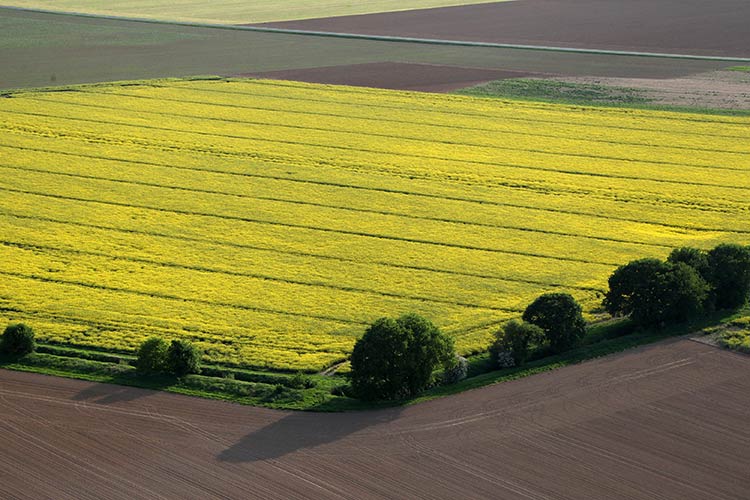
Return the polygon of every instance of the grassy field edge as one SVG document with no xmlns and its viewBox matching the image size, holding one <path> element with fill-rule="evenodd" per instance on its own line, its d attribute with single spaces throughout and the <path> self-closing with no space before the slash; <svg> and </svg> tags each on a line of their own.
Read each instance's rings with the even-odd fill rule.
<svg viewBox="0 0 750 500">
<path fill-rule="evenodd" d="M 708 334 L 717 328 L 750 313 L 750 307 L 737 311 L 721 312 L 704 319 L 659 330 L 635 330 L 629 321 L 620 319 L 592 325 L 582 346 L 563 354 L 538 358 L 520 367 L 492 371 L 487 353 L 470 358 L 470 377 L 456 384 L 436 387 L 413 399 L 373 403 L 333 394 L 344 382 L 343 377 L 311 376 L 315 386 L 311 388 L 293 388 L 278 384 L 242 381 L 226 377 L 191 375 L 181 379 L 168 376 L 149 377 L 138 375 L 133 367 L 122 362 L 116 363 L 69 357 L 39 352 L 20 359 L 0 358 L 0 368 L 87 381 L 161 391 L 275 409 L 332 412 L 363 410 L 412 405 L 478 388 L 514 380 L 595 359 L 669 339 L 704 332 Z"/>
</svg>

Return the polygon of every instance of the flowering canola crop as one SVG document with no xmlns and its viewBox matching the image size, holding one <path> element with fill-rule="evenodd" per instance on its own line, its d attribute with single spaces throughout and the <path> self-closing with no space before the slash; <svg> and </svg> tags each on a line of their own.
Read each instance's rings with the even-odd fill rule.
<svg viewBox="0 0 750 500">
<path fill-rule="evenodd" d="M 0 100 L 0 314 L 6 321 L 28 321 L 45 341 L 129 351 L 150 335 L 191 339 L 216 363 L 277 369 L 319 370 L 345 359 L 369 321 L 414 310 L 454 335 L 461 353 L 484 350 L 493 331 L 542 292 L 568 291 L 594 313 L 614 267 L 637 257 L 664 257 L 673 247 L 689 245 L 707 248 L 721 242 L 750 243 L 750 118 L 559 105 L 269 81 L 199 80 L 163 80 L 144 82 L 79 86 L 60 91 L 23 91 Z"/>
</svg>

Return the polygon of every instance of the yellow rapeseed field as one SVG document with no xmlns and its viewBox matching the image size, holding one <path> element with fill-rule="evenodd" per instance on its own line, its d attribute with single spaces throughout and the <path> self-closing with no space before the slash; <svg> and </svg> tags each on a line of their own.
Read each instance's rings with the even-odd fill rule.
<svg viewBox="0 0 750 500">
<path fill-rule="evenodd" d="M 60 91 L 23 91 L 0 101 L 0 319 L 31 323 L 43 341 L 130 351 L 151 334 L 194 340 L 212 362 L 277 369 L 320 370 L 344 360 L 368 323 L 381 316 L 418 311 L 454 336 L 462 353 L 484 350 L 493 331 L 544 291 L 569 291 L 594 314 L 613 268 L 636 257 L 663 257 L 675 246 L 690 245 L 707 248 L 721 242 L 750 243 L 750 118 L 741 117 L 582 107 L 269 81 L 201 80 L 163 80 L 73 87 Z"/>
</svg>

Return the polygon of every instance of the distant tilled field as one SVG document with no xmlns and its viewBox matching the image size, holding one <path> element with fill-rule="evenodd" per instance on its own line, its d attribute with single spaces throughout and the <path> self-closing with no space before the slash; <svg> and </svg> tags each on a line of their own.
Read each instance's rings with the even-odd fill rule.
<svg viewBox="0 0 750 500">
<path fill-rule="evenodd" d="M 210 361 L 273 368 L 318 370 L 344 359 L 367 323 L 380 316 L 416 310 L 455 335 L 462 353 L 484 349 L 492 331 L 542 291 L 570 290 L 592 313 L 614 267 L 636 257 L 663 256 L 673 247 L 684 245 L 708 247 L 720 242 L 750 243 L 750 118 L 552 105 L 268 81 L 163 80 L 133 84 L 85 86 L 54 92 L 19 92 L 0 100 L 0 232 L 0 303 L 3 319 L 33 322 L 43 340 L 106 348 L 133 349 L 147 336 L 187 337 L 201 345 Z"/>
</svg>

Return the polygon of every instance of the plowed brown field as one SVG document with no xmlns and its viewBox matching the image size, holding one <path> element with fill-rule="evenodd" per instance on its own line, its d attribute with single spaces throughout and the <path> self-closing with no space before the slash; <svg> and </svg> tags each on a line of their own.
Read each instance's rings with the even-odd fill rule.
<svg viewBox="0 0 750 500">
<path fill-rule="evenodd" d="M 288 413 L 133 389 L 0 370 L 0 497 L 73 499 L 244 498 L 352 498 L 637 499 L 746 499 L 750 483 L 747 466 L 750 461 L 750 358 L 686 340 L 675 340 L 571 367 L 406 408 L 347 414 Z"/>
<path fill-rule="evenodd" d="M 337 17 L 272 23 L 267 26 L 305 30 L 472 41 L 619 50 L 744 57 L 750 57 L 750 2 L 741 0 L 519 0 L 510 2 L 427 9 L 401 12 Z"/>
</svg>

